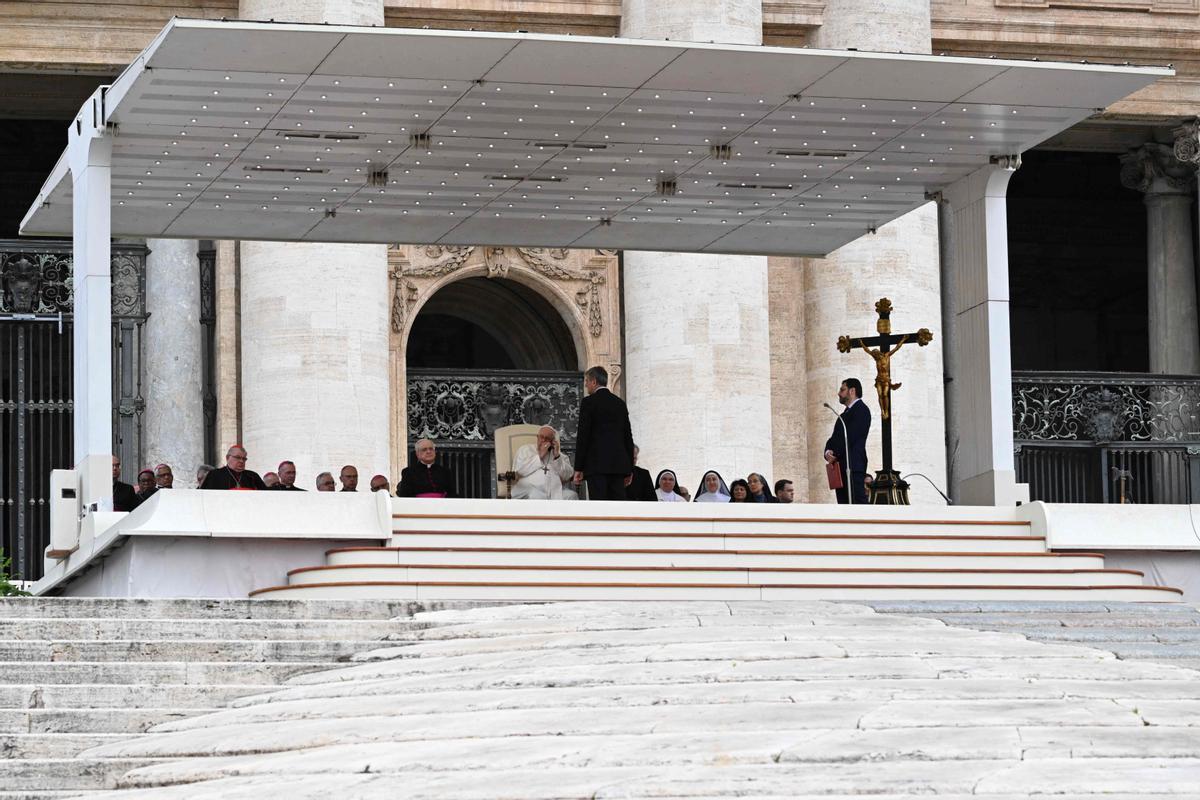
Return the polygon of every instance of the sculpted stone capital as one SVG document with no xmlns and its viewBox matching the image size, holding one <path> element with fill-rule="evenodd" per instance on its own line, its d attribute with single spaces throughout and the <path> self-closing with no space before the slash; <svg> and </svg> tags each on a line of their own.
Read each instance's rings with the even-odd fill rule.
<svg viewBox="0 0 1200 800">
<path fill-rule="evenodd" d="M 1200 169 L 1200 117 L 1185 123 L 1172 132 L 1175 137 L 1174 146 L 1174 154 L 1177 159 Z"/>
<path fill-rule="evenodd" d="M 1148 143 L 1122 156 L 1120 179 L 1124 186 L 1149 194 L 1180 194 L 1194 191 L 1196 167 L 1177 159 L 1174 149 L 1164 144 Z"/>
</svg>

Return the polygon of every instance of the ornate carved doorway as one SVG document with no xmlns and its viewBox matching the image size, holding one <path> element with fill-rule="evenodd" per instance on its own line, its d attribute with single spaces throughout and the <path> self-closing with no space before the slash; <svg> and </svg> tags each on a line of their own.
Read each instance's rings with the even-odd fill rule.
<svg viewBox="0 0 1200 800">
<path fill-rule="evenodd" d="M 553 425 L 560 431 L 568 453 L 573 447 L 584 366 L 593 363 L 604 364 L 619 375 L 619 310 L 616 258 L 593 251 L 551 251 L 510 248 L 428 248 L 394 249 L 393 350 L 395 363 L 393 442 L 401 466 L 419 437 L 436 441 L 442 462 L 454 470 L 463 497 L 495 497 L 493 433 L 498 427 L 526 422 Z"/>
</svg>

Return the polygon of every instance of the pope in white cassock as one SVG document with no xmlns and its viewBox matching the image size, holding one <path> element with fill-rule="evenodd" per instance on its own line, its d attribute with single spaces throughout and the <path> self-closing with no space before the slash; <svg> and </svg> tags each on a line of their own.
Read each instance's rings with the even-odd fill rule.
<svg viewBox="0 0 1200 800">
<path fill-rule="evenodd" d="M 538 430 L 537 444 L 527 444 L 518 449 L 511 468 L 520 478 L 513 487 L 511 496 L 515 499 L 579 499 L 571 484 L 574 473 L 569 457 L 561 453 L 561 447 L 557 431 L 553 427 L 544 426 Z"/>
</svg>

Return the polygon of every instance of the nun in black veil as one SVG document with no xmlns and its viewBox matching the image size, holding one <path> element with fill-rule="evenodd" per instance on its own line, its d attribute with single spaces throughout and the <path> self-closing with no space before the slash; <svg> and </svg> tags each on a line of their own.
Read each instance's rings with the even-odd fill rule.
<svg viewBox="0 0 1200 800">
<path fill-rule="evenodd" d="M 708 470 L 703 476 L 693 502 L 726 503 L 730 502 L 731 497 L 729 489 L 722 477 L 714 470 Z"/>
<path fill-rule="evenodd" d="M 678 484 L 676 476 L 672 470 L 664 469 L 658 475 L 655 481 L 655 492 L 658 502 L 687 502 L 687 498 L 682 492 Z"/>
</svg>

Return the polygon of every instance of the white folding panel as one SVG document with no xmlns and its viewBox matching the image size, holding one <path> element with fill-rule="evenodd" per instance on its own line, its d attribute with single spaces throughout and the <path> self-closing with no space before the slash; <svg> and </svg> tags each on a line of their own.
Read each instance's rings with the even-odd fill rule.
<svg viewBox="0 0 1200 800">
<path fill-rule="evenodd" d="M 797 255 L 823 255 L 926 202 L 926 197 L 1001 156 L 1022 152 L 1171 70 L 520 34 L 174 20 L 107 92 L 105 114 L 114 138 L 112 233 L 127 236 L 599 247 Z M 23 224 L 23 233 L 60 235 L 70 233 L 70 182 L 65 170 L 55 170 Z"/>
</svg>

